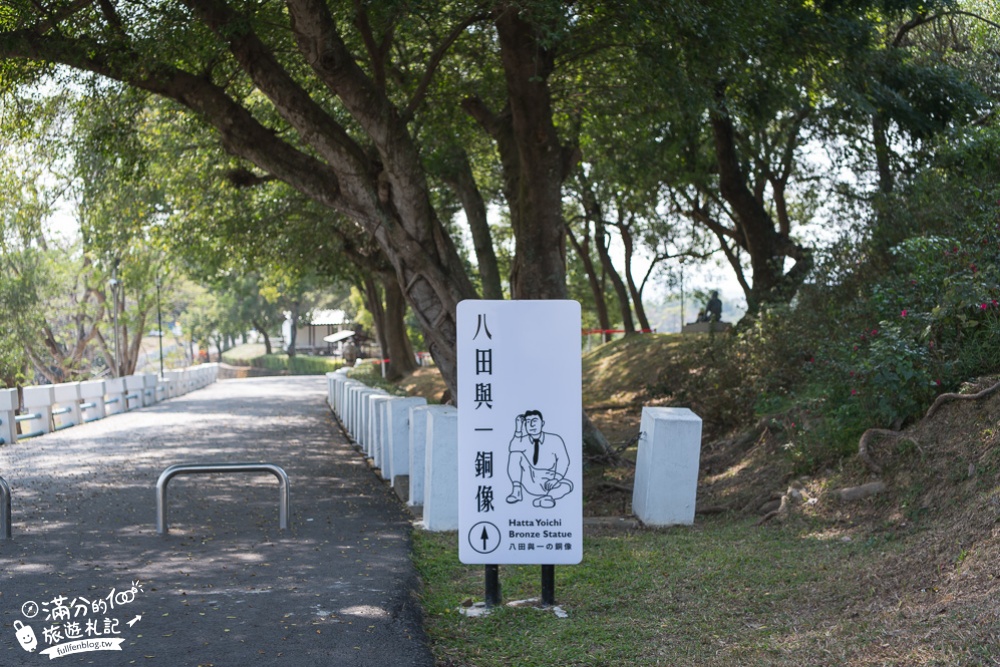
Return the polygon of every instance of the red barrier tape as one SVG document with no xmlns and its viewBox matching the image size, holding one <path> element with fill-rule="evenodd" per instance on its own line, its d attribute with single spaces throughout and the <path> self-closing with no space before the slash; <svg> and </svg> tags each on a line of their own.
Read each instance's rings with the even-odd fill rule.
<svg viewBox="0 0 1000 667">
<path fill-rule="evenodd" d="M 598 329 L 582 329 L 582 335 L 603 334 L 613 334 L 626 333 L 625 329 L 612 329 L 608 330 Z M 636 333 L 656 333 L 656 329 L 636 329 Z"/>
</svg>

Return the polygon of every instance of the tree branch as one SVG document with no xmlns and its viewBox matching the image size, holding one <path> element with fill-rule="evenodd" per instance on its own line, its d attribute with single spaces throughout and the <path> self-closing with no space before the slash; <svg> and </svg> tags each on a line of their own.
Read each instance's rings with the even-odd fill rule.
<svg viewBox="0 0 1000 667">
<path fill-rule="evenodd" d="M 184 0 L 185 4 L 221 39 L 226 41 L 229 49 L 240 66 L 251 78 L 260 90 L 271 100 L 279 114 L 296 130 L 301 138 L 314 148 L 332 165 L 352 171 L 366 169 L 369 161 L 364 151 L 347 133 L 288 73 L 278 62 L 271 51 L 250 28 L 247 21 L 228 6 L 224 0 Z"/>
<path fill-rule="evenodd" d="M 426 96 L 426 92 L 438 67 L 449 49 L 465 31 L 469 27 L 475 23 L 488 19 L 490 14 L 482 13 L 469 16 L 455 25 L 445 39 L 432 53 L 423 76 L 406 107 L 403 112 L 403 118 L 410 118 Z"/>
<path fill-rule="evenodd" d="M 45 19 L 40 23 L 36 24 L 33 29 L 41 35 L 53 29 L 60 22 L 72 16 L 86 8 L 94 4 L 95 0 L 76 0 L 68 5 L 50 13 L 37 2 L 33 2 L 38 10 L 39 14 L 47 15 Z"/>
<path fill-rule="evenodd" d="M 386 87 L 386 76 L 385 57 L 387 53 L 386 45 L 392 42 L 389 38 L 384 39 L 381 45 L 376 42 L 368 16 L 367 8 L 361 0 L 353 0 L 355 12 L 355 25 L 361 35 L 371 63 L 376 85 L 384 91 Z"/>
<path fill-rule="evenodd" d="M 219 132 L 224 147 L 233 154 L 244 158 L 291 185 L 313 199 L 347 214 L 355 212 L 341 197 L 338 175 L 330 166 L 294 148 L 256 120 L 247 109 L 238 104 L 220 88 L 206 79 L 161 63 L 137 70 L 125 67 L 141 59 L 125 47 L 116 47 L 84 38 L 74 39 L 59 35 L 43 36 L 29 30 L 0 32 L 0 57 L 32 59 L 57 63 L 98 74 L 174 100 L 197 113 Z"/>
</svg>

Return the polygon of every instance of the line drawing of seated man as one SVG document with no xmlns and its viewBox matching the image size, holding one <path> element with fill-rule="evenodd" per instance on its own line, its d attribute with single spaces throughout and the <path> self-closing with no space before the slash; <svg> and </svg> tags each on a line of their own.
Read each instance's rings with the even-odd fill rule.
<svg viewBox="0 0 1000 667">
<path fill-rule="evenodd" d="M 529 410 L 515 418 L 515 431 L 509 445 L 507 472 L 512 484 L 512 490 L 505 502 L 515 504 L 523 501 L 525 492 L 533 497 L 532 506 L 542 508 L 555 508 L 556 501 L 573 491 L 573 484 L 566 476 L 570 461 L 565 442 L 559 435 L 543 431 L 544 419 L 540 410 Z"/>
</svg>

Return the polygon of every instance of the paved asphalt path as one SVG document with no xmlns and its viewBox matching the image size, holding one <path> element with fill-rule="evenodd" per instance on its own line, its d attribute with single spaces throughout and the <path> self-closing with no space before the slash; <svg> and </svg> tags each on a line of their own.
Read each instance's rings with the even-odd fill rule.
<svg viewBox="0 0 1000 667">
<path fill-rule="evenodd" d="M 48 664 L 53 626 L 66 644 L 68 632 L 93 641 L 119 639 L 120 651 L 105 650 L 56 655 L 57 664 L 197 666 L 433 666 L 414 593 L 417 582 L 409 556 L 410 522 L 402 506 L 339 431 L 325 402 L 326 380 L 321 377 L 283 377 L 220 381 L 207 388 L 143 409 L 0 448 L 0 474 L 11 485 L 13 500 L 13 541 L 0 541 L 0 666 Z M 169 535 L 156 534 L 156 480 L 165 467 L 176 463 L 264 461 L 282 466 L 291 478 L 290 531 L 278 529 L 278 484 L 272 474 L 178 475 L 169 483 Z M 39 646 L 31 654 L 20 647 L 15 629 L 30 626 Z"/>
</svg>

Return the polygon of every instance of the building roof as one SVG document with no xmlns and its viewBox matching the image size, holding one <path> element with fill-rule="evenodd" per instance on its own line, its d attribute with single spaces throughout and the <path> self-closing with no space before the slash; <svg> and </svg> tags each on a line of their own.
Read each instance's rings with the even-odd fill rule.
<svg viewBox="0 0 1000 667">
<path fill-rule="evenodd" d="M 343 310 L 336 309 L 334 310 L 319 310 L 313 311 L 313 316 L 309 324 L 316 326 L 329 325 L 340 325 L 349 323 L 350 321 Z"/>
</svg>

